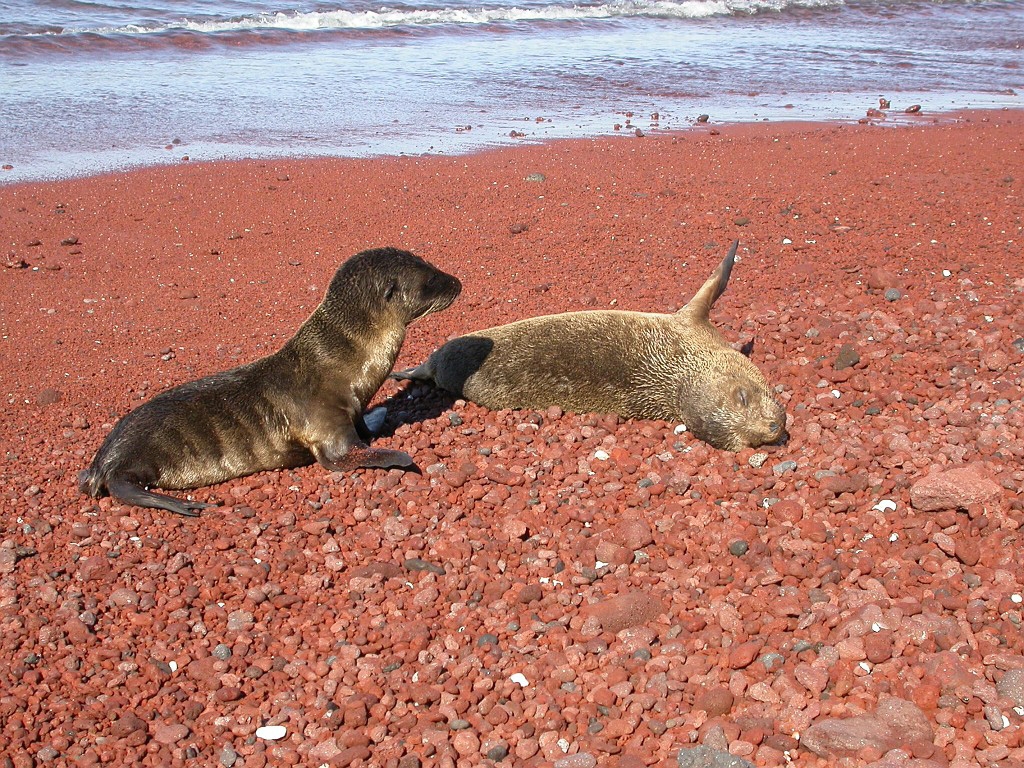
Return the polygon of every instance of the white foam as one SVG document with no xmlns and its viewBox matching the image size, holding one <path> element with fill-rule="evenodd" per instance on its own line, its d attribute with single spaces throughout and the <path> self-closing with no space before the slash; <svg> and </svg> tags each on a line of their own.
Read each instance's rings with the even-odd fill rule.
<svg viewBox="0 0 1024 768">
<path fill-rule="evenodd" d="M 218 33 L 257 30 L 311 31 L 326 30 L 368 30 L 408 26 L 413 27 L 437 25 L 479 25 L 514 22 L 545 21 L 591 21 L 636 17 L 697 19 L 716 16 L 751 15 L 763 12 L 778 12 L 788 8 L 834 7 L 844 5 L 846 0 L 620 0 L 596 5 L 555 4 L 533 7 L 498 7 L 403 9 L 383 7 L 375 11 L 350 11 L 342 9 L 322 11 L 262 13 L 221 20 L 194 21 L 189 19 L 149 25 L 128 25 L 87 29 L 68 27 L 60 34 L 78 34 L 83 33 L 140 35 L 182 30 L 204 33 Z"/>
</svg>

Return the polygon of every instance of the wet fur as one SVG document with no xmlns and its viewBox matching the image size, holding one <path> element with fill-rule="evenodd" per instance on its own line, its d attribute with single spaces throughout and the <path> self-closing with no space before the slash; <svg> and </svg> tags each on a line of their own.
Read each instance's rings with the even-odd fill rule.
<svg viewBox="0 0 1024 768">
<path fill-rule="evenodd" d="M 726 258 L 687 305 L 673 315 L 609 310 L 566 313 L 530 318 L 453 339 L 437 350 L 421 366 L 395 374 L 396 378 L 429 381 L 450 392 L 490 408 L 543 408 L 554 405 L 576 412 L 612 412 L 627 418 L 659 419 L 684 423 L 693 434 L 720 449 L 735 450 L 784 440 L 786 416 L 760 371 L 740 352 L 732 349 L 709 321 L 710 308 L 725 289 L 732 269 L 737 243 Z"/>
<path fill-rule="evenodd" d="M 122 418 L 107 437 L 89 469 L 81 476 L 81 490 L 95 498 L 109 493 L 123 502 L 191 515 L 207 505 L 152 492 L 150 486 L 166 489 L 196 488 L 263 470 L 293 467 L 317 461 L 326 468 L 340 470 L 367 467 L 415 466 L 404 452 L 368 448 L 371 433 L 363 418 L 364 408 L 390 372 L 405 336 L 405 327 L 415 319 L 449 306 L 462 288 L 458 280 L 406 251 L 383 248 L 360 252 L 340 266 L 322 302 L 279 352 L 247 364 L 188 383 L 161 393 Z"/>
</svg>

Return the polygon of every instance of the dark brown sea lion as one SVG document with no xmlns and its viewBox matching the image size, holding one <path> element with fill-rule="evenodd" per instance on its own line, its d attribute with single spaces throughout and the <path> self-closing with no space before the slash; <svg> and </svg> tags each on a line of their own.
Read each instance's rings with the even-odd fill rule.
<svg viewBox="0 0 1024 768">
<path fill-rule="evenodd" d="M 725 289 L 734 263 L 737 242 L 719 267 L 684 307 L 672 315 L 611 310 L 574 312 L 530 318 L 453 339 L 438 349 L 420 366 L 393 374 L 395 378 L 433 382 L 443 389 L 489 408 L 543 408 L 554 405 L 570 411 L 616 413 L 627 418 L 658 419 L 683 423 L 694 435 L 718 448 L 734 451 L 785 440 L 786 414 L 759 370 L 747 357 L 730 347 L 709 321 L 710 308 Z"/>
<path fill-rule="evenodd" d="M 411 253 L 393 248 L 379 248 L 358 253 L 340 265 L 321 303 L 281 350 L 262 359 L 166 390 L 122 418 L 107 437 L 88 470 L 80 474 L 80 490 L 94 497 L 110 494 L 124 503 L 164 509 L 190 517 L 209 505 L 152 492 L 147 488 L 182 489 L 199 487 L 264 470 L 299 466 L 316 461 L 330 470 L 347 470 L 359 467 L 412 467 L 412 457 L 401 451 L 368 448 L 371 432 L 364 419 L 364 408 L 390 372 L 411 321 L 449 306 L 461 291 L 461 282 Z"/>
</svg>

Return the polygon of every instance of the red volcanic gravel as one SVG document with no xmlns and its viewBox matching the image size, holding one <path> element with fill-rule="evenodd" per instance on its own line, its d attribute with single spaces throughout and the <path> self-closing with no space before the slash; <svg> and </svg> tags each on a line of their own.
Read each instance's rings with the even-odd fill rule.
<svg viewBox="0 0 1024 768">
<path fill-rule="evenodd" d="M 3 446 L 0 556 L 0 767 L 9 766 L 552 766 L 833 765 L 919 768 L 1024 765 L 1022 410 L 1024 117 L 1008 111 L 906 128 L 768 125 L 548 144 L 456 157 L 185 164 L 89 179 L 0 187 Z M 387 245 L 409 248 L 463 280 L 461 299 L 412 327 L 397 365 L 414 365 L 451 335 L 540 313 L 603 307 L 667 312 L 685 302 L 738 238 L 742 242 L 731 284 L 711 316 L 733 344 L 754 340 L 753 358 L 777 389 L 791 419 L 788 445 L 733 454 L 711 449 L 669 424 L 549 411 L 491 412 L 418 385 L 387 383 L 376 400 L 390 403 L 388 426 L 376 445 L 411 452 L 423 474 L 368 470 L 340 475 L 315 466 L 249 476 L 192 494 L 218 504 L 193 520 L 80 495 L 75 480 L 118 417 L 164 388 L 275 351 L 317 304 L 338 263 L 362 248 Z"/>
</svg>

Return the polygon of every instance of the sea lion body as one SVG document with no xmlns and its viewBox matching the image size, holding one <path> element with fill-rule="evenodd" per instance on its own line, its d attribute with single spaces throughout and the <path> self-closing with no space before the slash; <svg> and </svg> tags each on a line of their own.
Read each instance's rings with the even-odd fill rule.
<svg viewBox="0 0 1024 768">
<path fill-rule="evenodd" d="M 406 326 L 417 318 L 449 306 L 462 289 L 458 280 L 406 251 L 382 247 L 356 254 L 338 269 L 321 303 L 280 351 L 250 363 L 174 387 L 131 411 L 117 423 L 80 479 L 82 491 L 97 498 L 108 493 L 125 502 L 190 515 L 207 505 L 151 492 L 149 486 L 170 490 L 194 488 L 265 470 L 299 466 L 317 461 L 326 468 L 340 470 L 367 467 L 415 466 L 407 453 L 367 447 L 371 432 L 364 419 L 364 408 L 390 372 L 405 336 Z"/>
<path fill-rule="evenodd" d="M 724 261 L 688 304 L 673 315 L 611 310 L 573 312 L 529 318 L 451 339 L 419 366 L 393 375 L 397 378 L 426 381 L 488 408 L 544 408 L 554 405 L 569 411 L 615 413 L 626 418 L 657 419 L 684 423 L 693 434 L 715 446 L 732 451 L 785 440 L 786 415 L 760 371 L 746 356 L 732 348 L 709 321 L 710 308 L 726 287 L 735 257 L 736 243 Z"/>
</svg>

